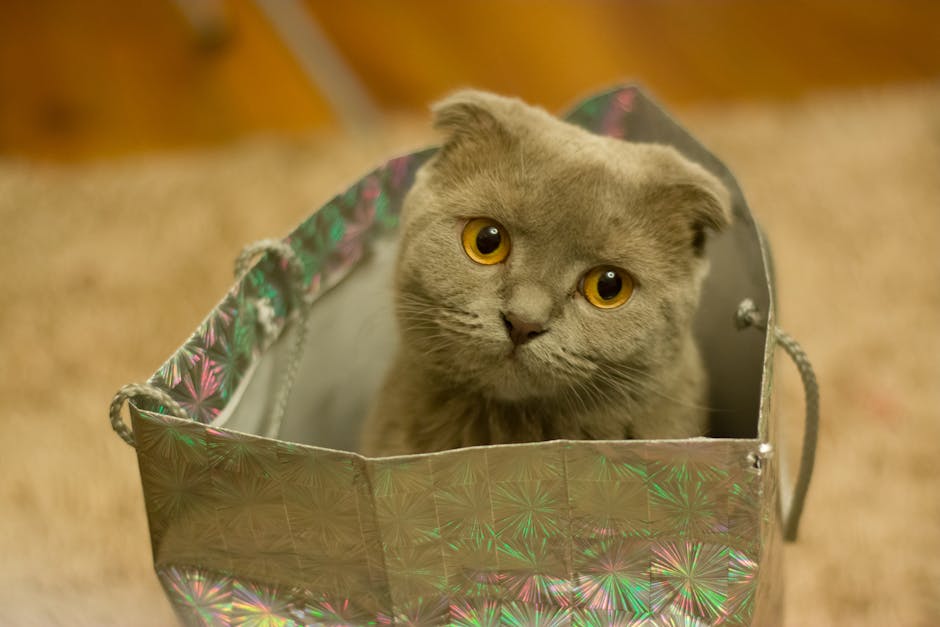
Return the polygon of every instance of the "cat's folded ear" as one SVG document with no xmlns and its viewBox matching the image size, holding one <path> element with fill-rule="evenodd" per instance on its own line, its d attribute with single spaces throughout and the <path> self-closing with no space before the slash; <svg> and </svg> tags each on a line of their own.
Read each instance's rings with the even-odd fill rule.
<svg viewBox="0 0 940 627">
<path fill-rule="evenodd" d="M 697 164 L 687 162 L 682 177 L 672 183 L 684 201 L 684 205 L 691 215 L 694 224 L 717 231 L 722 230 L 730 224 L 732 219 L 731 198 L 730 193 L 725 185 L 715 176 Z"/>
<path fill-rule="evenodd" d="M 447 133 L 447 143 L 454 143 L 464 140 L 508 140 L 510 136 L 508 129 L 501 120 L 506 111 L 514 105 L 513 100 L 486 92 L 468 89 L 456 92 L 431 106 L 434 128 Z"/>
<path fill-rule="evenodd" d="M 732 222 L 731 194 L 721 180 L 703 167 L 687 159 L 673 147 L 650 145 L 646 147 L 649 151 L 647 164 L 652 169 L 656 192 L 660 199 L 691 231 L 691 245 L 696 255 L 703 254 L 706 230 L 721 231 Z"/>
<path fill-rule="evenodd" d="M 655 172 L 653 179 L 657 181 L 669 199 L 696 224 L 715 230 L 721 230 L 730 224 L 732 218 L 731 197 L 729 190 L 716 176 L 697 163 L 685 158 L 676 148 L 659 145 L 650 145 L 646 147 L 650 151 L 648 164 Z"/>
</svg>

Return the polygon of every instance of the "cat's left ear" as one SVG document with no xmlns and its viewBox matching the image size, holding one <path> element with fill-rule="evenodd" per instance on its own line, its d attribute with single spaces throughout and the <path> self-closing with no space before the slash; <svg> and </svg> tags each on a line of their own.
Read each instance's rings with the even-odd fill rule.
<svg viewBox="0 0 940 627">
<path fill-rule="evenodd" d="M 674 207 L 678 208 L 689 222 L 693 235 L 692 244 L 696 254 L 701 254 L 704 246 L 705 230 L 720 231 L 729 226 L 732 220 L 731 194 L 721 180 L 703 167 L 685 158 L 676 150 L 670 148 L 663 155 L 668 163 L 662 164 L 667 189 L 666 193 Z"/>
<path fill-rule="evenodd" d="M 732 216 L 730 194 L 725 185 L 716 177 L 703 169 L 686 180 L 676 183 L 676 187 L 687 201 L 687 207 L 694 221 L 704 227 L 719 231 L 731 224 Z"/>
</svg>

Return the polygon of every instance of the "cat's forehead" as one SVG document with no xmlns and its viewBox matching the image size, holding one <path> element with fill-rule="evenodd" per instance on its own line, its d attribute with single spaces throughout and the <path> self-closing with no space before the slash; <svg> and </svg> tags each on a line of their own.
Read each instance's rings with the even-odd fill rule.
<svg viewBox="0 0 940 627">
<path fill-rule="evenodd" d="M 476 208 L 492 211 L 493 217 L 513 224 L 517 227 L 537 232 L 562 228 L 573 234 L 582 231 L 594 233 L 599 229 L 630 225 L 639 220 L 646 221 L 649 217 L 642 215 L 648 207 L 642 199 L 648 195 L 651 184 L 655 183 L 655 173 L 641 151 L 624 142 L 596 141 L 574 136 L 558 138 L 533 138 L 496 154 L 480 155 L 481 159 L 469 173 L 456 173 L 461 183 L 456 189 L 471 211 Z"/>
</svg>

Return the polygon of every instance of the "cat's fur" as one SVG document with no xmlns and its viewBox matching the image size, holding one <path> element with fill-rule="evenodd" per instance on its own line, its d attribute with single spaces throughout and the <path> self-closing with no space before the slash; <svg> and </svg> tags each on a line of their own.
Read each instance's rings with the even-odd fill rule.
<svg viewBox="0 0 940 627">
<path fill-rule="evenodd" d="M 396 271 L 396 304 L 401 344 L 363 433 L 363 453 L 374 456 L 434 451 L 467 446 L 557 439 L 678 438 L 705 434 L 707 415 L 706 378 L 691 328 L 707 266 L 702 250 L 704 229 L 721 229 L 730 222 L 728 191 L 714 176 L 668 147 L 635 143 L 594 135 L 517 100 L 465 90 L 434 106 L 435 125 L 448 135 L 443 148 L 420 171 L 403 207 L 400 251 Z M 603 310 L 592 307 L 578 291 L 579 281 L 586 271 L 603 263 L 621 267 L 633 275 L 637 284 L 631 299 L 618 309 Z M 504 264 L 476 265 L 462 249 L 460 234 L 469 218 L 494 218 L 510 233 L 512 249 Z M 542 323 L 548 331 L 515 348 L 501 317 L 508 312 Z"/>
</svg>

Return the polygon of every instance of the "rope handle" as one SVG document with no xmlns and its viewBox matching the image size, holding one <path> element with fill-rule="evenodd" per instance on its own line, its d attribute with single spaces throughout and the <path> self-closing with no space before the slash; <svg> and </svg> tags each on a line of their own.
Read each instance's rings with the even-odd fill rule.
<svg viewBox="0 0 940 627">
<path fill-rule="evenodd" d="M 268 253 L 273 254 L 287 264 L 289 272 L 289 290 L 295 297 L 295 302 L 299 313 L 298 328 L 288 356 L 287 367 L 275 398 L 275 405 L 268 424 L 262 436 L 272 438 L 277 436 L 286 413 L 289 398 L 300 366 L 306 335 L 306 321 L 311 303 L 305 297 L 304 266 L 290 245 L 284 241 L 272 239 L 263 239 L 246 246 L 238 256 L 234 265 L 235 278 L 241 278 L 250 268 L 251 261 L 256 255 Z"/>
<path fill-rule="evenodd" d="M 300 313 L 300 323 L 288 359 L 287 369 L 277 392 L 275 405 L 264 435 L 272 438 L 278 433 L 285 414 L 290 393 L 299 368 L 306 331 L 306 315 L 310 305 L 304 295 L 304 266 L 289 244 L 280 240 L 266 239 L 249 244 L 241 251 L 234 265 L 236 279 L 241 279 L 252 267 L 251 261 L 258 255 L 272 254 L 287 264 L 289 281 L 288 288 Z M 134 383 L 123 386 L 115 395 L 109 407 L 109 418 L 112 428 L 120 438 L 132 447 L 136 447 L 136 440 L 132 431 L 120 414 L 127 401 L 137 398 L 147 398 L 163 406 L 168 414 L 182 419 L 192 419 L 185 411 L 165 390 L 148 383 Z M 270 335 L 274 332 L 272 322 L 259 314 L 259 322 Z M 259 311 L 263 312 L 268 310 L 260 307 Z"/>
<path fill-rule="evenodd" d="M 785 540 L 791 542 L 797 539 L 799 525 L 813 472 L 818 438 L 819 420 L 819 386 L 812 366 L 805 352 L 794 338 L 781 329 L 775 326 L 773 330 L 776 342 L 781 345 L 798 369 L 804 390 L 805 400 L 805 428 L 799 469 L 789 502 L 783 503 L 783 531 Z M 749 298 L 742 301 L 737 309 L 736 324 L 739 330 L 752 327 L 767 331 L 767 325 L 753 301 Z"/>
<path fill-rule="evenodd" d="M 141 384 L 134 383 L 123 386 L 115 395 L 109 407 L 109 415 L 111 426 L 121 439 L 131 446 L 136 448 L 136 440 L 133 432 L 122 418 L 121 413 L 124 403 L 130 400 L 138 398 L 147 398 L 164 406 L 169 414 L 181 418 L 188 418 L 187 414 L 182 408 L 171 396 L 161 389 L 148 383 Z"/>
</svg>

